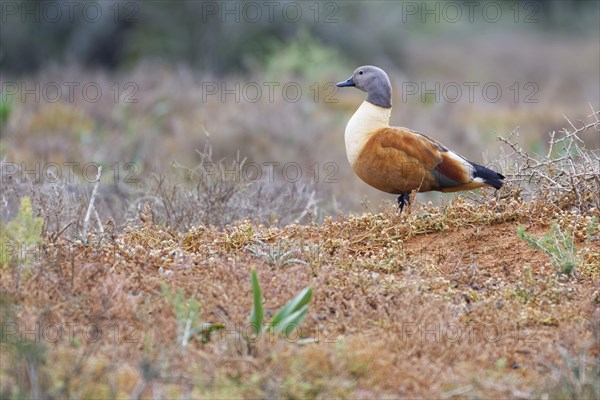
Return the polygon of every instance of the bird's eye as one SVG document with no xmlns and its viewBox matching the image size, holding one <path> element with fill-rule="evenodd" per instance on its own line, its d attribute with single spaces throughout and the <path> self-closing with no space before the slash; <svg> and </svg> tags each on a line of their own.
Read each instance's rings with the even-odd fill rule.
<svg viewBox="0 0 600 400">
<path fill-rule="evenodd" d="M 364 72 L 363 71 L 359 71 L 359 75 L 362 75 Z"/>
</svg>

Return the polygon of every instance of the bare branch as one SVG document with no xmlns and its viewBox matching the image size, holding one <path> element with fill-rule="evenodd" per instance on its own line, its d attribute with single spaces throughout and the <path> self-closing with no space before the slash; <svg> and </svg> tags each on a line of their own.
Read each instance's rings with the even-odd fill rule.
<svg viewBox="0 0 600 400">
<path fill-rule="evenodd" d="M 507 183 L 520 188 L 518 192 L 530 197 L 539 197 L 543 194 L 551 198 L 562 199 L 569 199 L 568 206 L 583 211 L 600 204 L 600 195 L 597 190 L 600 185 L 600 149 L 586 149 L 584 135 L 596 135 L 600 140 L 600 113 L 590 104 L 593 113 L 588 115 L 586 121 L 581 121 L 581 126 L 577 126 L 568 118 L 564 116 L 571 128 L 550 132 L 549 148 L 543 155 L 529 152 L 521 146 L 517 129 L 513 130 L 508 137 L 498 137 L 498 140 L 507 145 L 509 149 L 500 161 L 507 165 L 506 171 Z"/>
<path fill-rule="evenodd" d="M 83 240 L 87 245 L 88 237 L 88 232 L 89 220 L 94 209 L 94 202 L 96 197 L 97 191 L 101 176 L 102 166 L 99 166 L 94 187 L 91 195 L 86 214 L 84 219 L 83 228 Z"/>
</svg>

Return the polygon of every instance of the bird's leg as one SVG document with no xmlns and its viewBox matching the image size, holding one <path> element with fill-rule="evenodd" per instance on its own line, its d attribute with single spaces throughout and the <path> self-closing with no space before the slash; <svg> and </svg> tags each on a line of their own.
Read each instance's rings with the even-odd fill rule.
<svg viewBox="0 0 600 400">
<path fill-rule="evenodd" d="M 402 212 L 405 205 L 409 205 L 410 203 L 410 195 L 400 194 L 397 199 L 398 207 L 398 211 L 399 209 L 400 213 Z"/>
</svg>

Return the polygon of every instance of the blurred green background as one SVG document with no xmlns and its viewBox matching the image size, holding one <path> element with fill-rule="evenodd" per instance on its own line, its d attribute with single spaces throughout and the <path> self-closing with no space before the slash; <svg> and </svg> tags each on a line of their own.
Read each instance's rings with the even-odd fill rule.
<svg viewBox="0 0 600 400">
<path fill-rule="evenodd" d="M 355 177 L 346 161 L 343 134 L 347 121 L 365 95 L 354 89 L 336 90 L 331 83 L 346 79 L 358 65 L 374 64 L 389 72 L 394 88 L 392 124 L 408 127 L 432 136 L 476 162 L 491 163 L 502 170 L 508 167 L 500 162 L 504 150 L 494 138 L 518 130 L 525 145 L 533 151 L 544 151 L 549 132 L 568 126 L 564 115 L 577 122 L 598 109 L 600 93 L 600 9 L 598 1 L 504 1 L 456 2 L 330 1 L 317 2 L 113 1 L 1 1 L 0 58 L 2 97 L 0 157 L 6 162 L 96 163 L 107 166 L 132 162 L 143 183 L 152 174 L 170 174 L 176 164 L 192 168 L 201 161 L 198 153 L 210 139 L 215 159 L 235 160 L 238 156 L 255 163 L 298 163 L 303 170 L 301 181 L 310 186 L 326 213 L 364 210 L 364 199 L 374 204 L 391 197 L 377 192 Z M 91 82 L 103 90 L 98 102 L 89 100 L 80 89 Z M 291 83 L 302 92 L 294 102 L 281 89 Z M 276 84 L 273 98 L 269 98 L 265 81 Z M 502 95 L 492 100 L 488 94 L 499 87 Z M 71 99 L 66 84 L 78 83 Z M 279 170 L 274 176 L 283 184 L 289 183 Z M 217 94 L 207 94 L 208 85 L 217 85 Z M 439 201 L 440 195 L 424 195 L 424 199 Z M 57 84 L 61 89 L 57 101 L 52 93 Z M 596 139 L 590 138 L 588 146 L 599 147 Z M 222 96 L 227 87 L 237 94 Z M 324 179 L 333 170 L 333 181 Z M 26 90 L 41 93 L 39 99 Z M 256 97 L 256 84 L 263 91 Z M 492 85 L 491 92 L 482 89 Z"/>
<path fill-rule="evenodd" d="M 259 2 L 245 1 L 108 1 L 86 2 L 52 1 L 3 1 L 0 67 L 6 73 L 20 75 L 34 72 L 50 63 L 74 63 L 93 68 L 125 69 L 134 67 L 142 61 L 152 59 L 174 64 L 182 63 L 196 69 L 222 75 L 234 72 L 249 72 L 266 63 L 286 46 L 298 39 L 299 33 L 305 33 L 344 56 L 346 61 L 355 64 L 373 63 L 400 68 L 407 67 L 405 47 L 416 38 L 453 38 L 458 41 L 474 35 L 507 33 L 516 30 L 519 35 L 536 34 L 575 39 L 598 34 L 598 2 L 570 0 L 552 1 L 508 1 L 480 2 L 470 6 L 464 1 L 433 2 L 419 1 L 343 1 L 301 2 L 295 1 Z"/>
</svg>

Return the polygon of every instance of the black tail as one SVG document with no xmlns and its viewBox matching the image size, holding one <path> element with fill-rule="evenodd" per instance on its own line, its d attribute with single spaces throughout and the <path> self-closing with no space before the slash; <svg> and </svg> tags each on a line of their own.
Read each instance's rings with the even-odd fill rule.
<svg viewBox="0 0 600 400">
<path fill-rule="evenodd" d="M 474 177 L 483 179 L 485 183 L 495 188 L 495 189 L 499 189 L 503 186 L 505 177 L 501 174 L 480 165 L 473 163 L 472 164 L 475 170 Z"/>
</svg>

